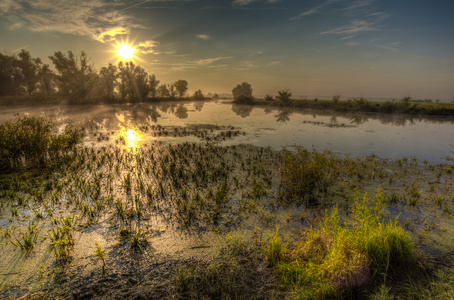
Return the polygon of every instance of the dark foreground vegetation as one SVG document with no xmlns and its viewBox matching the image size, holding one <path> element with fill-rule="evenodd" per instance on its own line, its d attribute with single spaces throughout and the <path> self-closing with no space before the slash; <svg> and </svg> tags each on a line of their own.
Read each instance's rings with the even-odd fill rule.
<svg viewBox="0 0 454 300">
<path fill-rule="evenodd" d="M 214 142 L 171 144 L 156 142 L 137 148 L 128 148 L 124 136 L 117 136 L 112 132 L 100 132 L 97 128 L 75 129 L 69 126 L 57 131 L 51 122 L 42 118 L 19 117 L 2 125 L 0 161 L 3 165 L 0 180 L 0 270 L 0 296 L 13 299 L 25 295 L 33 299 L 126 298 L 147 299 L 321 299 L 332 298 L 387 299 L 399 298 L 446 299 L 454 293 L 454 279 L 452 249 L 454 226 L 454 200 L 452 196 L 454 164 L 432 165 L 410 157 L 392 161 L 371 156 L 358 158 L 340 157 L 332 153 L 299 148 L 280 151 L 245 145 L 223 147 Z M 81 134 L 110 138 L 110 142 L 91 147 L 80 145 Z M 157 128 L 143 128 L 143 134 L 154 134 Z"/>
</svg>

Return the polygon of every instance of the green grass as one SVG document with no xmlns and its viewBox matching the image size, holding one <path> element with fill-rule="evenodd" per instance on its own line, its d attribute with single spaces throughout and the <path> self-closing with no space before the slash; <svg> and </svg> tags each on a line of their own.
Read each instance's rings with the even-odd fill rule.
<svg viewBox="0 0 454 300">
<path fill-rule="evenodd" d="M 353 200 L 351 219 L 341 223 L 337 206 L 330 211 L 326 211 L 325 216 L 317 228 L 313 227 L 305 233 L 300 242 L 292 249 L 284 250 L 277 236 L 273 236 L 264 250 L 265 254 L 274 264 L 279 273 L 282 282 L 302 299 L 308 298 L 321 298 L 341 295 L 343 291 L 362 285 L 369 281 L 374 274 L 386 274 L 391 269 L 399 266 L 410 265 L 415 261 L 415 253 L 413 243 L 410 238 L 396 220 L 387 220 L 383 214 L 386 204 L 380 189 L 375 198 L 369 198 L 366 193 L 362 199 L 357 193 Z"/>
<path fill-rule="evenodd" d="M 22 228 L 24 229 L 19 229 L 20 236 L 19 240 L 16 236 L 15 241 L 15 242 L 11 240 L 11 242 L 14 246 L 19 247 L 24 250 L 28 251 L 32 250 L 35 245 L 36 244 L 40 228 L 38 226 L 38 222 L 36 225 L 34 222 L 30 221 L 27 227 Z"/>
<path fill-rule="evenodd" d="M 102 263 L 102 272 L 104 275 L 105 271 L 105 260 L 106 256 L 105 251 L 97 241 L 95 241 L 95 246 L 96 248 L 93 254 L 93 255 L 96 259 L 101 261 Z"/>
</svg>

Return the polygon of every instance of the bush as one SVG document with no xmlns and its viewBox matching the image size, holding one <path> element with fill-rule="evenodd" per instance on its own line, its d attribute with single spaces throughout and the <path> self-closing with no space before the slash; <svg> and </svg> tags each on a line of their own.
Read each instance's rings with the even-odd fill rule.
<svg viewBox="0 0 454 300">
<path fill-rule="evenodd" d="M 15 169 L 15 168 L 41 166 L 47 163 L 54 162 L 59 162 L 70 154 L 74 148 L 81 140 L 82 134 L 70 124 L 66 125 L 60 134 L 58 133 L 53 123 L 49 120 L 43 117 L 30 117 L 26 116 L 22 117 L 18 117 L 14 120 L 0 124 L 0 167 Z"/>
<path fill-rule="evenodd" d="M 281 187 L 283 192 L 283 196 L 288 200 L 297 201 L 301 199 L 307 202 L 313 202 L 319 198 L 322 194 L 327 192 L 330 186 L 334 184 L 336 179 L 339 175 L 339 160 L 332 152 L 326 151 L 321 153 L 314 150 L 310 151 L 303 148 L 297 147 L 295 152 L 284 149 L 281 154 L 280 158 L 281 164 L 280 172 L 281 178 Z"/>
</svg>

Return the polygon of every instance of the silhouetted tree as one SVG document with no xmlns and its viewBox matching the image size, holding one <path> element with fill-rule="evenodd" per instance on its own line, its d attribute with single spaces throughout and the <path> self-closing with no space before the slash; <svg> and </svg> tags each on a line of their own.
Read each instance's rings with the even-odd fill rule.
<svg viewBox="0 0 454 300">
<path fill-rule="evenodd" d="M 148 81 L 150 89 L 150 93 L 151 97 L 156 97 L 157 95 L 157 88 L 160 82 L 159 79 L 158 81 L 153 73 L 149 78 Z"/>
<path fill-rule="evenodd" d="M 39 88 L 40 92 L 42 95 L 47 96 L 53 93 L 54 91 L 54 79 L 55 75 L 53 71 L 49 68 L 49 65 L 45 64 L 43 64 L 40 68 L 38 73 L 39 83 Z"/>
<path fill-rule="evenodd" d="M 266 95 L 265 98 L 266 101 L 273 101 L 274 99 L 273 100 L 273 96 L 269 95 Z"/>
<path fill-rule="evenodd" d="M 148 83 L 148 75 L 146 71 L 139 66 L 135 66 L 133 62 L 126 62 L 124 65 L 121 61 L 118 65 L 120 84 L 119 89 L 121 98 L 126 100 L 126 98 L 130 101 L 141 101 L 145 99 L 150 91 L 150 87 Z"/>
<path fill-rule="evenodd" d="M 0 53 L 0 94 L 1 96 L 8 95 L 14 95 L 15 89 L 14 91 L 13 72 L 13 62 L 14 58 L 5 54 Z"/>
<path fill-rule="evenodd" d="M 89 61 L 86 54 L 82 50 L 79 58 L 75 56 L 72 51 L 68 51 L 66 55 L 60 51 L 54 53 L 54 55 L 49 57 L 53 63 L 59 75 L 56 76 L 58 89 L 63 96 L 68 96 L 72 101 L 76 100 L 85 100 L 91 91 L 96 85 L 98 77 Z"/>
<path fill-rule="evenodd" d="M 205 98 L 201 90 L 200 89 L 196 91 L 195 91 L 193 95 L 193 99 L 196 100 L 204 100 Z"/>
<path fill-rule="evenodd" d="M 22 74 L 21 77 L 22 81 L 21 84 L 24 88 L 26 92 L 30 95 L 37 89 L 37 83 L 40 81 L 38 76 L 42 63 L 39 58 L 32 58 L 29 52 L 22 49 L 18 55 L 17 66 L 19 67 Z"/>
<path fill-rule="evenodd" d="M 174 84 L 169 84 L 168 87 L 168 91 L 169 89 L 170 96 L 172 99 L 176 97 L 177 93 L 177 91 Z"/>
<path fill-rule="evenodd" d="M 179 80 L 175 82 L 174 85 L 179 97 L 183 97 L 188 89 L 188 82 L 185 80 Z"/>
<path fill-rule="evenodd" d="M 276 96 L 276 100 L 277 98 L 281 103 L 283 106 L 287 106 L 291 105 L 292 101 L 291 99 L 292 93 L 287 90 L 280 90 L 282 91 L 278 91 L 278 96 Z"/>
<path fill-rule="evenodd" d="M 248 103 L 252 102 L 253 98 L 252 93 L 252 88 L 250 84 L 246 82 L 244 82 L 240 85 L 239 83 L 235 88 L 232 89 L 232 94 L 235 102 L 238 103 Z"/>
<path fill-rule="evenodd" d="M 157 93 L 159 97 L 163 97 L 166 98 L 170 97 L 170 92 L 166 84 L 162 84 L 162 86 L 161 84 L 157 90 Z"/>
<path fill-rule="evenodd" d="M 115 88 L 117 84 L 117 80 L 119 76 L 117 67 L 109 63 L 110 64 L 106 67 L 102 67 L 100 71 L 100 79 L 104 89 L 104 93 L 105 95 L 108 99 L 112 99 L 114 98 L 114 94 Z"/>
</svg>

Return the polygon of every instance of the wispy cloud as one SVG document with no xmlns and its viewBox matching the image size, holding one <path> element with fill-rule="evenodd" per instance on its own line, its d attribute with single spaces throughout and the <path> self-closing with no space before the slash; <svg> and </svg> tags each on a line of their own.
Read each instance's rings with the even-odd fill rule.
<svg viewBox="0 0 454 300">
<path fill-rule="evenodd" d="M 321 4 L 303 12 L 298 15 L 293 17 L 289 19 L 289 21 L 293 21 L 304 17 L 307 16 L 312 15 L 318 12 L 323 8 L 328 6 L 336 2 L 338 2 L 341 0 L 327 0 Z"/>
<path fill-rule="evenodd" d="M 204 40 L 208 40 L 211 38 L 206 34 L 199 34 L 195 36 L 197 37 L 196 38 Z"/>
<path fill-rule="evenodd" d="M 103 32 L 98 36 L 97 40 L 104 43 L 105 42 L 109 42 L 115 40 L 115 37 L 118 35 L 126 35 L 130 33 L 131 32 L 127 29 L 122 27 L 115 27 L 117 28 L 113 28 L 106 30 L 108 31 Z"/>
<path fill-rule="evenodd" d="M 365 7 L 370 5 L 375 1 L 373 0 L 354 0 L 356 1 L 352 1 L 347 7 L 343 8 L 343 10 L 350 10 Z"/>
<path fill-rule="evenodd" d="M 337 34 L 341 35 L 346 34 L 350 35 L 360 33 L 360 32 L 373 31 L 377 30 L 378 29 L 373 27 L 374 23 L 363 20 L 353 20 L 347 25 L 338 27 L 328 31 L 322 32 L 320 33 L 323 34 Z"/>
<path fill-rule="evenodd" d="M 48 0 L 0 0 L 0 15 L 7 20 L 14 20 L 14 24 L 21 24 L 22 27 L 37 32 L 56 32 L 84 36 L 102 42 L 114 41 L 117 35 L 129 34 L 131 29 L 140 27 L 132 16 L 126 13 L 128 10 L 147 2 L 162 2 L 162 0 L 155 0 L 141 1 L 131 5 L 131 2 L 126 0 L 66 0 L 62 1 Z"/>
<path fill-rule="evenodd" d="M 220 60 L 232 59 L 234 57 L 215 57 L 217 58 L 212 58 L 204 59 L 196 61 L 195 62 L 196 64 L 201 65 L 208 65 Z"/>
<path fill-rule="evenodd" d="M 155 41 L 151 40 L 147 40 L 143 42 L 140 42 L 136 47 L 137 50 L 143 53 L 154 53 L 154 49 L 159 43 Z"/>
<path fill-rule="evenodd" d="M 385 20 L 391 16 L 382 12 L 376 12 L 366 15 L 367 20 L 363 19 L 358 19 L 350 20 L 349 24 L 337 27 L 333 29 L 326 31 L 320 33 L 325 34 L 346 35 L 343 37 L 340 40 L 352 38 L 358 34 L 364 32 L 377 31 L 381 29 L 382 27 L 381 23 Z"/>
<path fill-rule="evenodd" d="M 243 5 L 248 5 L 253 2 L 264 2 L 270 4 L 281 2 L 283 0 L 234 0 L 233 3 L 233 4 L 238 5 L 245 6 Z"/>
</svg>

